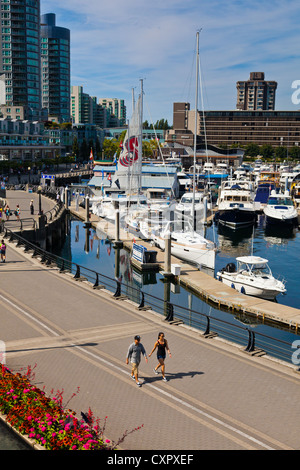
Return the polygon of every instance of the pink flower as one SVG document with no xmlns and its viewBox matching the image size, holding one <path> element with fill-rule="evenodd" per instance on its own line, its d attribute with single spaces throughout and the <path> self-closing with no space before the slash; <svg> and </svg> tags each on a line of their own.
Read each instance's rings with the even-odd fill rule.
<svg viewBox="0 0 300 470">
<path fill-rule="evenodd" d="M 27 418 L 28 421 L 31 421 L 32 419 L 31 415 L 30 417 L 29 415 Z"/>
<path fill-rule="evenodd" d="M 76 444 L 75 446 L 74 444 L 72 447 L 72 450 L 76 450 L 77 448 Z"/>
<path fill-rule="evenodd" d="M 108 439 L 105 440 L 106 443 L 110 443 L 111 441 Z"/>
<path fill-rule="evenodd" d="M 56 433 L 54 431 L 52 434 L 52 437 L 55 437 L 56 435 Z"/>
</svg>

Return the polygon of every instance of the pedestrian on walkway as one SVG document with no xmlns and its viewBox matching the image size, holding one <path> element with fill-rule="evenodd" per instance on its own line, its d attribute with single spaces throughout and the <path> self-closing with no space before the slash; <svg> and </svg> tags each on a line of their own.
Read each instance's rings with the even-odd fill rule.
<svg viewBox="0 0 300 470">
<path fill-rule="evenodd" d="M 19 204 L 17 204 L 15 212 L 16 217 L 18 221 L 21 219 L 19 218 L 20 216 L 20 211 Z"/>
<path fill-rule="evenodd" d="M 33 200 L 31 200 L 30 203 L 30 214 L 33 215 L 34 215 L 34 207 Z"/>
<path fill-rule="evenodd" d="M 158 375 L 158 369 L 161 367 L 162 376 L 164 381 L 168 381 L 167 380 L 165 376 L 165 363 L 164 363 L 166 356 L 166 350 L 168 351 L 169 355 L 171 358 L 171 354 L 169 348 L 168 343 L 164 336 L 164 332 L 160 332 L 158 335 L 158 339 L 155 343 L 153 348 L 149 355 L 149 357 L 151 356 L 153 352 L 157 349 L 157 355 L 158 363 L 156 367 L 153 370 L 156 375 Z"/>
<path fill-rule="evenodd" d="M 8 222 L 10 215 L 10 209 L 8 205 L 8 203 L 5 208 L 6 221 L 7 220 Z"/>
<path fill-rule="evenodd" d="M 3 238 L 1 244 L 0 248 L 1 258 L 1 262 L 5 263 L 6 259 L 6 245 L 4 240 Z"/>
<path fill-rule="evenodd" d="M 141 336 L 137 335 L 134 337 L 134 342 L 129 346 L 126 359 L 126 364 L 128 364 L 130 360 L 132 367 L 131 374 L 131 378 L 136 381 L 137 386 L 141 387 L 141 385 L 138 379 L 138 375 L 139 371 L 138 369 L 140 362 L 142 353 L 145 358 L 147 364 L 148 360 L 144 346 L 140 342 L 140 337 Z"/>
</svg>

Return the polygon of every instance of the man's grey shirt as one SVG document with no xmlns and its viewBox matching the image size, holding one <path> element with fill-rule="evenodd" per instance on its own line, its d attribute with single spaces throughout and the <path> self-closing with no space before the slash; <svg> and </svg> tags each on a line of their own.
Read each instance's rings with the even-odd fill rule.
<svg viewBox="0 0 300 470">
<path fill-rule="evenodd" d="M 138 343 L 137 345 L 134 343 L 132 343 L 129 347 L 127 355 L 127 357 L 130 361 L 132 363 L 139 364 L 141 359 L 141 353 L 145 356 L 146 356 L 146 352 L 145 349 L 141 343 Z"/>
</svg>

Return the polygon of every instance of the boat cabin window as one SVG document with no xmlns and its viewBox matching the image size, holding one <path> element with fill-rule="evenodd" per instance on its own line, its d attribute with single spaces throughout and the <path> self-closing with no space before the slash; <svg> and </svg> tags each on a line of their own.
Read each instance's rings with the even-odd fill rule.
<svg viewBox="0 0 300 470">
<path fill-rule="evenodd" d="M 293 206 L 293 201 L 291 199 L 282 197 L 283 198 L 271 198 L 273 197 L 269 198 L 269 202 L 267 202 L 271 205 L 282 205 Z"/>
</svg>

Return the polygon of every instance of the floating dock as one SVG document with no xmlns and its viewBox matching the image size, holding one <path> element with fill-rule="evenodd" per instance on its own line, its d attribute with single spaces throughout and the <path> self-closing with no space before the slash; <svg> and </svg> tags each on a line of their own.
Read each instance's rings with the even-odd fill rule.
<svg viewBox="0 0 300 470">
<path fill-rule="evenodd" d="M 225 285 L 210 275 L 189 264 L 171 256 L 171 264 L 180 265 L 180 275 L 179 280 L 180 284 L 200 296 L 204 300 L 213 304 L 217 308 L 221 308 L 250 315 L 255 317 L 262 322 L 280 324 L 290 328 L 297 333 L 300 326 L 300 310 L 295 308 L 258 298 L 241 294 L 234 289 Z M 148 242 L 140 239 L 136 236 L 120 228 L 120 237 L 124 247 L 131 252 L 133 243 L 140 243 L 148 249 L 157 251 L 156 260 L 159 271 L 164 271 L 164 252 L 158 248 L 154 247 Z M 90 222 L 94 230 L 105 233 L 108 239 L 115 240 L 115 225 L 95 215 L 91 214 Z M 72 205 L 70 208 L 70 213 L 83 221 L 85 220 L 85 209 L 79 208 L 78 212 Z"/>
</svg>

